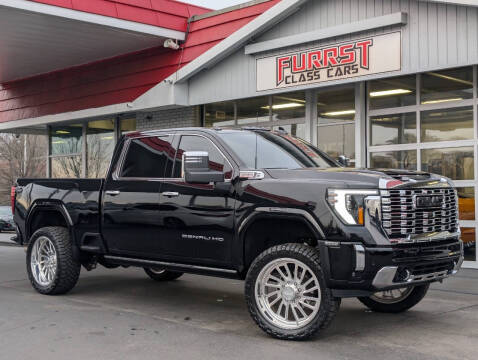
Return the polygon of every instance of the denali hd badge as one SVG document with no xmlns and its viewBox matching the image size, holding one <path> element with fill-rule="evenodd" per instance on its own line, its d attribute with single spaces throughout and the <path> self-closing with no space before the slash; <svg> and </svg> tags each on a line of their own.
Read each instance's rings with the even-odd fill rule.
<svg viewBox="0 0 478 360">
<path fill-rule="evenodd" d="M 198 240 L 209 241 L 224 242 L 224 238 L 223 237 L 219 237 L 202 235 L 183 234 L 180 236 L 184 239 L 191 239 Z"/>
<path fill-rule="evenodd" d="M 386 34 L 322 47 L 257 59 L 257 90 L 260 91 L 286 87 L 303 85 L 321 82 L 392 71 L 397 71 L 401 69 L 401 32 Z"/>
<path fill-rule="evenodd" d="M 414 195 L 413 199 L 414 209 L 433 208 L 439 207 L 441 208 L 444 202 L 444 196 L 442 195 Z"/>
</svg>

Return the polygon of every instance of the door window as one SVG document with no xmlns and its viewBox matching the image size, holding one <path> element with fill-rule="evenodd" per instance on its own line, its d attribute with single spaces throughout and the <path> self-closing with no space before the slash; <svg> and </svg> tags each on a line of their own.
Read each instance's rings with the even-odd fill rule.
<svg viewBox="0 0 478 360">
<path fill-rule="evenodd" d="M 182 157 L 185 151 L 206 151 L 209 155 L 209 168 L 212 170 L 224 172 L 225 176 L 225 179 L 232 179 L 232 168 L 229 163 L 213 143 L 208 139 L 200 136 L 192 135 L 186 135 L 181 137 L 179 147 L 176 156 L 176 161 L 174 167 L 173 178 L 183 178 L 182 169 Z"/>
<path fill-rule="evenodd" d="M 132 140 L 128 149 L 121 173 L 121 177 L 128 178 L 163 178 L 165 173 L 171 173 L 175 151 L 171 144 L 173 136 L 159 136 L 157 137 L 146 137 Z"/>
</svg>

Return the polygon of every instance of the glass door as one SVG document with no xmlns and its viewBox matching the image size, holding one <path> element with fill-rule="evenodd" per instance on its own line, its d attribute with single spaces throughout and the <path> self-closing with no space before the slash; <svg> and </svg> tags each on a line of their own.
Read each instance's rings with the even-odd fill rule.
<svg viewBox="0 0 478 360">
<path fill-rule="evenodd" d="M 318 91 L 317 98 L 317 114 L 318 118 L 317 125 L 317 139 L 318 147 L 336 160 L 342 155 L 348 158 L 350 167 L 355 167 L 356 162 L 355 145 L 355 121 L 356 117 L 355 100 L 355 85 L 350 86 Z"/>
</svg>

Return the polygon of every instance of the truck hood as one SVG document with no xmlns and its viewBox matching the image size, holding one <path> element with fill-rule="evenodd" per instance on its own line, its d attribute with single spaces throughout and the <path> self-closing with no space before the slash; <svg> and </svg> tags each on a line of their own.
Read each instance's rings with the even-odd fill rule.
<svg viewBox="0 0 478 360">
<path fill-rule="evenodd" d="M 265 171 L 273 178 L 278 179 L 304 181 L 315 181 L 328 183 L 349 188 L 393 188 L 427 186 L 438 183 L 447 183 L 451 185 L 449 179 L 441 176 L 425 172 L 393 169 L 366 169 L 362 168 L 358 169 L 348 168 L 329 168 L 325 169 L 319 168 L 304 168 L 302 169 L 269 169 Z"/>
</svg>

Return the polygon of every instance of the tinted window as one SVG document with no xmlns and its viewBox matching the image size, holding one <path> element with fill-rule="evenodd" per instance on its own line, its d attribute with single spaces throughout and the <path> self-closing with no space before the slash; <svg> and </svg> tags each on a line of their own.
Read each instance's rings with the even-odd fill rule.
<svg viewBox="0 0 478 360">
<path fill-rule="evenodd" d="M 123 166 L 121 176 L 126 177 L 153 178 L 162 178 L 165 174 L 170 174 L 173 165 L 174 151 L 171 145 L 172 136 L 166 136 L 162 137 L 147 137 L 139 139 L 135 139 L 131 141 Z"/>
<path fill-rule="evenodd" d="M 232 176 L 232 169 L 229 164 L 223 156 L 210 140 L 200 136 L 186 135 L 181 137 L 179 148 L 176 157 L 176 161 L 174 169 L 174 178 L 182 178 L 182 156 L 185 151 L 206 151 L 209 155 L 209 169 L 217 171 L 221 171 L 226 174 L 225 178 L 229 180 Z"/>
<path fill-rule="evenodd" d="M 236 154 L 249 169 L 271 169 L 275 168 L 290 169 L 317 167 L 325 168 L 339 166 L 321 153 L 314 147 L 302 140 L 288 135 L 279 135 L 276 133 L 265 131 L 255 132 L 241 131 L 235 132 L 225 132 L 218 134 L 225 142 Z"/>
</svg>

